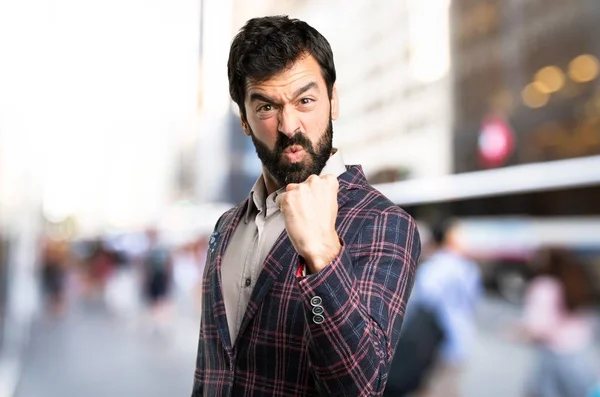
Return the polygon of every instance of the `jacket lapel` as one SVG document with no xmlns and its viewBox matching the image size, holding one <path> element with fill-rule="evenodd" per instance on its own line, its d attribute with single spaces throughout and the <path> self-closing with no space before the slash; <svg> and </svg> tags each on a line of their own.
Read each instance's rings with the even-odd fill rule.
<svg viewBox="0 0 600 397">
<path fill-rule="evenodd" d="M 338 211 L 348 202 L 355 192 L 352 192 L 356 189 L 366 184 L 366 179 L 364 175 L 360 166 L 347 166 L 347 171 L 338 177 L 339 186 L 338 195 Z"/>
<path fill-rule="evenodd" d="M 247 203 L 246 199 L 228 216 L 224 220 L 217 231 L 219 235 L 215 246 L 213 252 L 210 252 L 211 258 L 210 263 L 214 266 L 214 270 L 211 275 L 211 283 L 212 301 L 213 305 L 212 312 L 218 332 L 227 351 L 230 356 L 232 355 L 232 343 L 230 339 L 229 331 L 223 295 L 223 287 L 221 273 L 221 269 L 222 259 L 230 239 L 244 213 Z"/>
<path fill-rule="evenodd" d="M 276 280 L 283 280 L 287 277 L 287 273 L 293 270 L 291 265 L 298 262 L 298 256 L 285 230 L 284 230 L 277 240 L 273 247 L 266 258 L 256 284 L 253 290 L 238 333 L 238 338 L 242 335 L 245 329 L 256 314 L 265 298 Z M 286 269 L 282 272 L 284 265 Z"/>
</svg>

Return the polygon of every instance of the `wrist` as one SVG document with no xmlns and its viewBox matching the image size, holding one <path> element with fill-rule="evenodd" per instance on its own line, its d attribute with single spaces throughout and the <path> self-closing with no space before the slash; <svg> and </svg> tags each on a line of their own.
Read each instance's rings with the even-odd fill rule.
<svg viewBox="0 0 600 397">
<path fill-rule="evenodd" d="M 322 242 L 320 249 L 304 257 L 304 259 L 308 268 L 308 273 L 317 273 L 331 263 L 340 253 L 342 244 L 336 232 L 332 237 Z"/>
</svg>

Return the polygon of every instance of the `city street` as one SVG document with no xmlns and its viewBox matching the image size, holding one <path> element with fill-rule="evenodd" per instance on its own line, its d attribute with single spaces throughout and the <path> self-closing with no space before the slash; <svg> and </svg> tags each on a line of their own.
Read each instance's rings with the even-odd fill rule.
<svg viewBox="0 0 600 397">
<path fill-rule="evenodd" d="M 197 322 L 191 319 L 179 319 L 169 335 L 169 340 L 154 337 L 144 330 L 143 322 L 118 319 L 110 315 L 104 309 L 79 307 L 63 322 L 41 321 L 34 333 L 32 341 L 22 374 L 16 397 L 69 397 L 142 396 L 146 397 L 185 396 L 190 395 L 197 339 Z M 507 325 L 517 317 L 518 310 L 495 298 L 488 298 L 481 308 L 481 329 L 472 361 L 464 377 L 464 397 L 518 397 L 527 376 L 533 353 L 528 348 L 502 337 Z"/>
<path fill-rule="evenodd" d="M 523 397 L 527 395 L 600 397 L 600 0 L 401 0 L 397 1 L 243 0 L 0 1 L 0 90 L 0 397 L 191 397 L 194 378 L 201 314 L 227 310 L 228 319 L 204 316 L 207 339 L 243 322 L 234 354 L 212 347 L 201 357 L 207 380 L 228 365 L 238 390 L 322 390 L 329 375 L 326 394 L 342 395 L 350 383 L 367 395 L 397 374 L 408 376 L 411 368 L 428 383 L 419 397 Z M 382 364 L 390 362 L 393 342 L 401 335 L 393 291 L 406 295 L 413 276 L 426 315 L 415 317 L 415 342 L 396 351 L 403 367 L 389 377 Z M 328 269 L 299 284 L 292 271 L 298 266 L 315 274 L 335 256 Z M 320 333 L 325 343 L 302 343 L 321 357 L 326 370 L 293 344 L 317 340 Z M 227 393 L 228 385 L 215 381 L 207 394 L 217 397 Z M 296 316 L 301 292 L 307 313 Z M 331 330 L 331 323 L 344 322 L 345 332 Z M 302 189 L 282 201 L 281 191 Z"/>
</svg>

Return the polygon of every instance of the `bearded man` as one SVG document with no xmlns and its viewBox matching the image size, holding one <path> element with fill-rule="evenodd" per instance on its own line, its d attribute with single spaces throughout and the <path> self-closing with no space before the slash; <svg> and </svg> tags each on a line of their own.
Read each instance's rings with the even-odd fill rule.
<svg viewBox="0 0 600 397">
<path fill-rule="evenodd" d="M 192 396 L 381 396 L 395 351 L 421 248 L 416 224 L 409 215 L 368 184 L 360 166 L 345 165 L 340 152 L 332 146 L 333 122 L 338 116 L 338 96 L 335 84 L 336 74 L 331 46 L 320 33 L 305 22 L 283 16 L 250 19 L 232 41 L 228 63 L 230 95 L 239 107 L 242 129 L 252 141 L 263 167 L 261 175 L 245 200 L 220 218 L 210 239 L 203 281 L 203 305 L 196 367 Z"/>
</svg>

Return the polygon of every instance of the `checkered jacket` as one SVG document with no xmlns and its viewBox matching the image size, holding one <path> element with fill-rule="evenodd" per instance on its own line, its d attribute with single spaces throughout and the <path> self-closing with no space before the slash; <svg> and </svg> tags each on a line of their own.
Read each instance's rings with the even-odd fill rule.
<svg viewBox="0 0 600 397">
<path fill-rule="evenodd" d="M 211 238 L 203 280 L 203 309 L 192 397 L 211 396 L 381 396 L 399 337 L 406 306 L 413 284 L 416 264 L 421 250 L 419 236 L 414 220 L 368 184 L 360 166 L 348 166 L 346 172 L 339 177 L 337 232 L 343 244 L 340 253 L 326 268 L 315 274 L 299 279 L 296 274 L 299 258 L 285 231 L 278 239 L 266 259 L 250 299 L 236 341 L 230 341 L 222 289 L 221 263 L 230 238 L 246 210 L 247 200 L 224 214 L 220 219 Z"/>
</svg>

